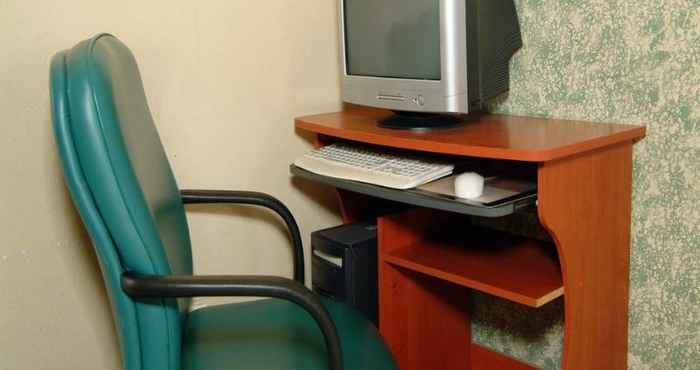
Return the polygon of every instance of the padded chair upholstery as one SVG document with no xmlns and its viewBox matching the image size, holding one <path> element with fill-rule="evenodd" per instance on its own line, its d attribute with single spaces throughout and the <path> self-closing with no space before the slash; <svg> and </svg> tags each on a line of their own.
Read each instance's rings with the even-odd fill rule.
<svg viewBox="0 0 700 370">
<path fill-rule="evenodd" d="M 190 313 L 188 299 L 133 299 L 121 290 L 121 274 L 126 271 L 150 275 L 192 275 L 192 260 L 188 227 L 180 193 L 150 113 L 136 62 L 130 50 L 112 35 L 100 34 L 55 55 L 51 63 L 51 97 L 55 134 L 67 185 L 95 248 L 109 297 L 120 341 L 125 370 L 232 369 L 325 369 L 327 359 L 323 339 L 317 325 L 304 310 L 284 301 L 267 300 L 199 309 Z M 391 358 L 374 328 L 355 312 L 341 304 L 326 302 L 340 332 L 346 369 L 394 369 Z"/>
<path fill-rule="evenodd" d="M 183 370 L 222 369 L 238 369 L 237 364 L 245 364 L 245 370 L 287 370 L 291 369 L 324 370 L 328 368 L 325 345 L 316 324 L 302 308 L 286 301 L 266 299 L 257 301 L 203 308 L 196 310 L 190 314 L 185 325 L 185 336 L 183 348 Z M 346 305 L 324 299 L 324 303 L 339 331 L 346 369 L 394 369 L 393 360 L 383 344 L 376 329 L 357 311 Z"/>
<path fill-rule="evenodd" d="M 130 51 L 111 35 L 99 35 L 53 57 L 51 67 L 51 92 L 55 132 L 67 182 L 75 203 L 92 238 L 106 281 L 121 340 L 124 361 L 126 369 L 179 369 L 183 311 L 187 310 L 187 300 L 172 300 L 135 301 L 122 292 L 120 284 L 121 272 L 133 271 L 145 274 L 192 274 L 190 243 L 184 210 L 176 183 L 149 112 L 137 65 Z"/>
</svg>

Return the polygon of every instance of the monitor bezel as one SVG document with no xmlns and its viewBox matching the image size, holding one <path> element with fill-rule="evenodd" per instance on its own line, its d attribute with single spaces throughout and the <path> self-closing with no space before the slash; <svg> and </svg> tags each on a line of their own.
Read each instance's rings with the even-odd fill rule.
<svg viewBox="0 0 700 370">
<path fill-rule="evenodd" d="M 342 93 L 343 101 L 355 104 L 402 111 L 445 113 L 469 113 L 467 90 L 467 24 L 466 0 L 439 0 L 440 26 L 440 38 L 441 80 L 426 80 L 354 75 L 348 74 L 346 53 L 345 0 L 338 0 L 340 48 L 340 59 L 342 82 Z"/>
</svg>

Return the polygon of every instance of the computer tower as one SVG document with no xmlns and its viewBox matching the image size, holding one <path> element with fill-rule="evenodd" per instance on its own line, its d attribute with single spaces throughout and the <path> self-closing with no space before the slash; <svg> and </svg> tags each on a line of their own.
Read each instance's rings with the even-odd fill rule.
<svg viewBox="0 0 700 370">
<path fill-rule="evenodd" d="M 376 225 L 369 223 L 354 223 L 316 231 L 311 234 L 312 260 L 312 288 L 314 292 L 344 302 L 362 312 L 369 320 L 378 325 L 377 254 L 377 236 Z"/>
</svg>

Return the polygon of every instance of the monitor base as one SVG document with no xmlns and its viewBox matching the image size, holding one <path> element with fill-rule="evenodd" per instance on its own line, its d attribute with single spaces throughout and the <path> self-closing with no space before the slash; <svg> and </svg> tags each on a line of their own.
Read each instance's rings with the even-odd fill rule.
<svg viewBox="0 0 700 370">
<path fill-rule="evenodd" d="M 448 128 L 456 126 L 463 122 L 463 118 L 459 116 L 431 113 L 410 112 L 392 111 L 395 113 L 388 117 L 380 119 L 376 122 L 380 128 L 411 130 L 426 130 L 444 128 Z"/>
</svg>

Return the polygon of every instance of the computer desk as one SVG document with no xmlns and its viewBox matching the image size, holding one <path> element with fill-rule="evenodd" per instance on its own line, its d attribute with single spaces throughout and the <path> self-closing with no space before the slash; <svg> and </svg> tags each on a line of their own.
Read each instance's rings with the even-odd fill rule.
<svg viewBox="0 0 700 370">
<path fill-rule="evenodd" d="M 468 300 L 469 288 L 533 307 L 539 307 L 564 295 L 565 315 L 562 368 L 568 370 L 615 370 L 627 368 L 632 159 L 632 145 L 645 136 L 645 127 L 639 126 L 483 114 L 470 116 L 469 122 L 456 128 L 420 132 L 383 129 L 376 126 L 375 121 L 390 112 L 347 105 L 342 112 L 302 117 L 295 120 L 296 130 L 313 134 L 317 146 L 343 140 L 471 158 L 507 171 L 529 173 L 538 183 L 536 210 L 540 223 L 552 237 L 553 244 L 523 237 L 470 228 L 468 219 L 454 213 L 419 207 L 409 208 L 397 206 L 396 202 L 338 189 L 341 213 L 345 223 L 378 217 L 380 330 L 402 370 L 482 370 L 528 369 L 532 367 L 472 343 L 471 339 Z"/>
</svg>

